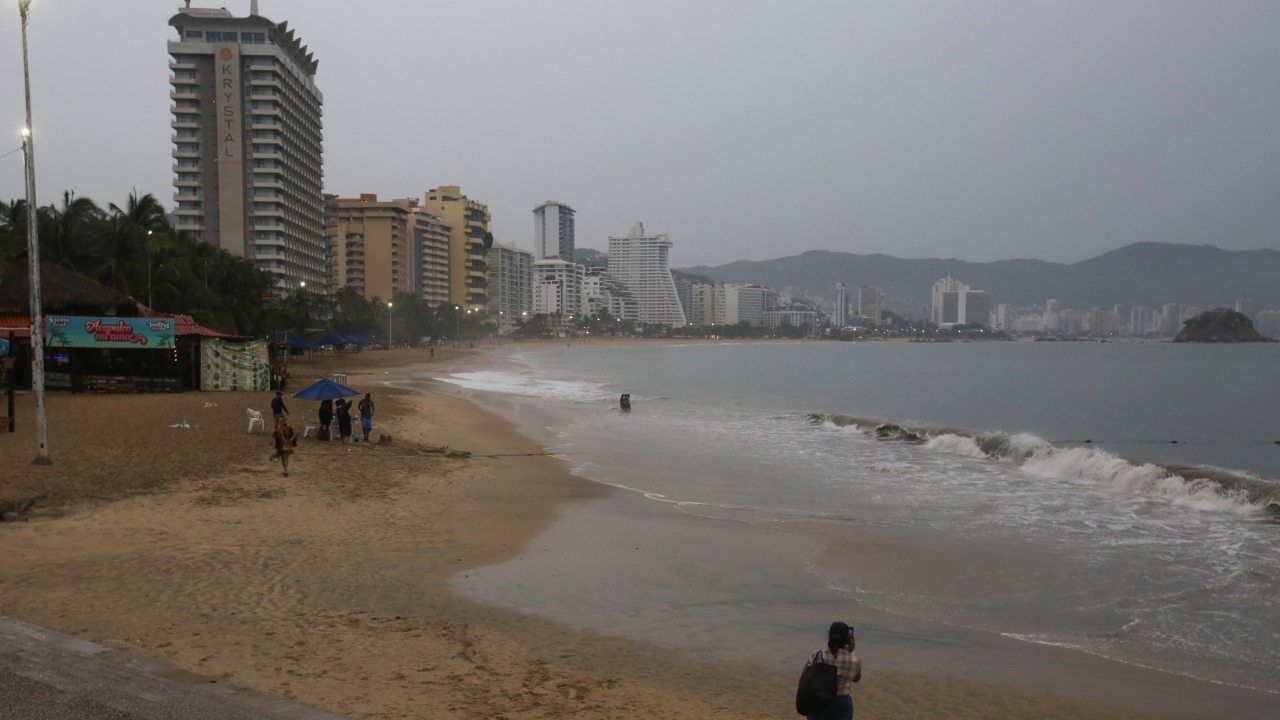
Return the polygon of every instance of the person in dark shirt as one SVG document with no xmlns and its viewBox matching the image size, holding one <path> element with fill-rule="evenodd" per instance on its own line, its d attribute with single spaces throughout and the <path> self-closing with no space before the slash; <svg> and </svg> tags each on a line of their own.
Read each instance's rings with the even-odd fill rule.
<svg viewBox="0 0 1280 720">
<path fill-rule="evenodd" d="M 271 402 L 271 407 L 274 418 L 276 422 L 289 413 L 284 403 L 282 392 L 277 391 Z"/>
<path fill-rule="evenodd" d="M 333 401 L 328 399 L 321 402 L 318 413 L 319 420 L 321 427 L 321 439 L 325 440 L 329 440 L 331 436 L 331 427 L 334 416 L 334 412 Z"/>
<path fill-rule="evenodd" d="M 339 399 L 335 404 L 336 417 L 338 422 L 338 426 L 342 444 L 345 448 L 352 433 L 351 403 L 344 399 Z"/>
</svg>

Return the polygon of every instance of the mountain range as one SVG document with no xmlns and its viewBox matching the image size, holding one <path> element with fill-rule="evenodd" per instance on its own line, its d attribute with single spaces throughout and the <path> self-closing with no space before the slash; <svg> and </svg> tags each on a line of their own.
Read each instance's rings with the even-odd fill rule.
<svg viewBox="0 0 1280 720">
<path fill-rule="evenodd" d="M 846 283 L 855 294 L 858 286 L 871 285 L 884 289 L 887 309 L 916 316 L 930 301 L 933 282 L 948 275 L 991 294 L 992 307 L 1001 302 L 1017 307 L 1041 305 L 1053 297 L 1063 309 L 1109 308 L 1115 304 L 1154 306 L 1171 303 L 1208 307 L 1229 306 L 1237 297 L 1250 300 L 1252 309 L 1280 309 L 1280 250 L 1230 251 L 1207 245 L 1138 242 L 1083 261 L 1068 264 L 1029 259 L 975 262 L 952 259 L 903 259 L 881 254 L 866 255 L 818 250 L 765 261 L 736 261 L 724 265 L 686 267 L 678 272 L 708 276 L 720 283 L 756 283 L 780 290 L 789 285 L 813 297 L 833 297 L 835 283 Z"/>
</svg>

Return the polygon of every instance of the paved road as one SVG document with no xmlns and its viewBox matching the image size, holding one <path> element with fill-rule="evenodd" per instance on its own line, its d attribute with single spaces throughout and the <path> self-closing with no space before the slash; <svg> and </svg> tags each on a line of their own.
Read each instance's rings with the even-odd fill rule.
<svg viewBox="0 0 1280 720">
<path fill-rule="evenodd" d="M 221 720 L 344 720 L 338 716 L 321 712 L 306 706 L 217 682 L 162 663 L 0 616 L 0 716 L 7 720 L 160 720 L 214 718 Z"/>
</svg>

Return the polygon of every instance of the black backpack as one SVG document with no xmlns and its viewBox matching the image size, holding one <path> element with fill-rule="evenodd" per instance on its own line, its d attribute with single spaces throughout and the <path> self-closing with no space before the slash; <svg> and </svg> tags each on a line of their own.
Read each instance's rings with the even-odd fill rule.
<svg viewBox="0 0 1280 720">
<path fill-rule="evenodd" d="M 810 716 L 820 714 L 836 700 L 837 667 L 824 661 L 821 650 L 814 655 L 811 662 L 804 670 L 800 678 L 796 695 L 795 708 L 800 715 Z"/>
</svg>

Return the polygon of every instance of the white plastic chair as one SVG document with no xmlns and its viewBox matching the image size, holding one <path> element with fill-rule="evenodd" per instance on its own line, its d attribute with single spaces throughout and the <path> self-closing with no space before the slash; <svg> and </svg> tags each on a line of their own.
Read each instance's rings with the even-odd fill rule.
<svg viewBox="0 0 1280 720">
<path fill-rule="evenodd" d="M 248 427 L 247 432 L 252 432 L 255 424 L 262 430 L 265 431 L 265 425 L 261 412 L 251 409 L 247 409 L 248 423 Z"/>
<path fill-rule="evenodd" d="M 312 418 L 308 417 L 304 418 L 304 428 L 302 436 L 304 438 L 308 437 L 313 432 L 317 433 L 320 428 L 318 422 L 313 422 Z"/>
</svg>

